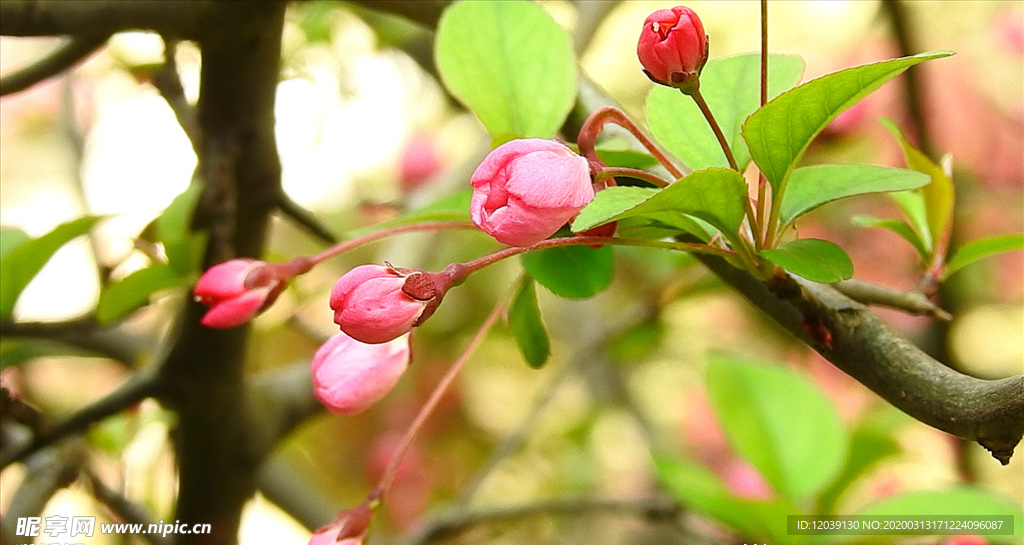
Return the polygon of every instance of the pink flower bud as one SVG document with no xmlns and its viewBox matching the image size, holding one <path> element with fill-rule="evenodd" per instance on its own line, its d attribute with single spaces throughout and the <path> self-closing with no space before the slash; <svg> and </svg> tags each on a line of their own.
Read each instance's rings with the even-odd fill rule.
<svg viewBox="0 0 1024 545">
<path fill-rule="evenodd" d="M 362 545 L 367 535 L 373 514 L 373 510 L 369 503 L 365 502 L 358 507 L 342 511 L 331 521 L 320 528 L 312 535 L 308 545 Z"/>
<path fill-rule="evenodd" d="M 249 321 L 261 311 L 272 304 L 284 286 L 285 280 L 280 277 L 274 265 L 254 259 L 234 259 L 216 265 L 207 270 L 199 280 L 194 289 L 194 295 L 198 301 L 211 307 L 201 320 L 202 325 L 213 328 L 229 328 L 241 325 Z"/>
<path fill-rule="evenodd" d="M 387 343 L 367 344 L 354 339 L 341 332 L 331 338 L 318 349 L 312 360 L 312 373 L 315 397 L 331 411 L 343 414 L 355 414 L 363 411 L 382 399 L 397 383 L 407 367 L 410 359 L 410 346 L 409 335 L 403 335 Z"/>
<path fill-rule="evenodd" d="M 432 297 L 415 298 L 403 289 L 410 278 L 423 273 L 416 271 L 409 274 L 394 268 L 376 265 L 361 265 L 351 270 L 340 278 L 331 290 L 330 306 L 335 312 L 334 320 L 346 334 L 360 341 L 371 344 L 388 342 L 413 329 L 419 322 Z"/>
<path fill-rule="evenodd" d="M 471 202 L 471 216 L 474 223 L 501 243 L 513 246 L 527 246 L 548 238 L 579 213 L 594 197 L 588 161 L 562 144 L 551 140 L 533 139 L 516 139 L 508 142 L 493 150 L 477 168 L 470 181 L 474 191 Z"/>
<path fill-rule="evenodd" d="M 686 90 L 695 88 L 700 73 L 708 57 L 708 41 L 701 22 L 697 15 L 688 7 L 678 6 L 671 9 L 664 9 L 653 12 L 646 20 L 638 42 L 637 54 L 646 75 L 656 83 Z"/>
</svg>

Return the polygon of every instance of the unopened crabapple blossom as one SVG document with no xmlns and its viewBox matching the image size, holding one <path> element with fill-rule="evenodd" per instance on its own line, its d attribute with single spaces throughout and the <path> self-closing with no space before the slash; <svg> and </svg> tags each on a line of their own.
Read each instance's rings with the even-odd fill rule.
<svg viewBox="0 0 1024 545">
<path fill-rule="evenodd" d="M 335 311 L 334 320 L 346 334 L 365 343 L 384 343 L 410 331 L 419 321 L 430 301 L 416 299 L 403 290 L 409 275 L 391 267 L 376 265 L 362 265 L 352 269 L 337 281 L 330 294 L 330 308 Z"/>
<path fill-rule="evenodd" d="M 211 307 L 201 320 L 202 325 L 213 328 L 232 328 L 246 323 L 267 307 L 272 304 L 283 288 L 286 280 L 281 277 L 273 264 L 254 259 L 241 258 L 227 261 L 213 266 L 204 273 L 194 288 L 194 295 L 198 301 Z"/>
<path fill-rule="evenodd" d="M 637 54 L 645 74 L 654 82 L 686 91 L 695 88 L 699 74 L 707 60 L 708 54 L 708 41 L 702 23 L 696 13 L 684 6 L 677 6 L 670 9 L 657 10 L 647 17 L 638 41 Z"/>
<path fill-rule="evenodd" d="M 360 413 L 376 403 L 392 390 L 406 370 L 411 356 L 409 335 L 405 334 L 386 343 L 372 344 L 364 343 L 350 337 L 343 332 L 339 332 L 322 345 L 314 355 L 312 362 L 312 374 L 315 397 L 326 407 L 333 412 L 350 415 Z"/>
<path fill-rule="evenodd" d="M 553 140 L 535 139 L 516 139 L 508 142 L 493 150 L 478 167 L 470 179 L 473 190 L 470 213 L 474 224 L 503 244 L 514 246 L 528 246 L 548 238 L 579 213 L 594 197 L 589 161 L 562 144 Z"/>
</svg>

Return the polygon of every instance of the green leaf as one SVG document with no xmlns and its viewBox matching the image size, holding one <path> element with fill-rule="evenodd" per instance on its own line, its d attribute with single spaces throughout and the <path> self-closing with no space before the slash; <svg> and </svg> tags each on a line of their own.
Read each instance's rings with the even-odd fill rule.
<svg viewBox="0 0 1024 545">
<path fill-rule="evenodd" d="M 750 462 L 781 496 L 795 504 L 800 504 L 822 489 L 839 473 L 846 456 L 848 441 L 836 411 L 824 394 L 805 378 L 791 371 L 768 364 L 758 364 L 719 354 L 709 357 L 706 373 L 707 388 L 713 409 L 732 448 Z"/>
<path fill-rule="evenodd" d="M 952 55 L 950 51 L 937 50 L 920 54 L 847 69 L 814 79 L 778 96 L 749 117 L 742 126 L 742 135 L 749 147 L 751 156 L 770 182 L 776 199 L 782 199 L 785 183 L 794 165 L 816 135 L 830 123 L 834 118 L 907 68 L 925 61 Z"/>
<path fill-rule="evenodd" d="M 784 230 L 795 218 L 821 205 L 839 199 L 863 194 L 906 190 L 918 188 L 928 183 L 930 178 L 922 173 L 909 170 L 869 165 L 822 165 L 795 169 L 792 173 L 780 210 L 780 232 Z"/>
<path fill-rule="evenodd" d="M 862 510 L 856 515 L 884 517 L 891 516 L 1014 516 L 1013 535 L 985 535 L 986 539 L 993 543 L 1021 543 L 1024 538 L 1024 517 L 1019 504 L 1005 499 L 991 492 L 971 487 L 961 486 L 939 491 L 920 491 L 907 493 L 881 501 Z M 892 537 L 887 536 L 891 543 Z"/>
<path fill-rule="evenodd" d="M 206 234 L 192 232 L 191 225 L 195 209 L 204 186 L 199 183 L 192 183 L 186 190 L 174 198 L 171 203 L 157 219 L 156 223 L 157 235 L 158 240 L 163 243 L 168 262 L 176 270 L 183 275 L 190 274 L 198 269 L 201 264 L 202 255 L 205 248 Z"/>
<path fill-rule="evenodd" d="M 890 197 L 904 213 L 909 221 L 908 226 L 918 237 L 925 251 L 921 254 L 925 260 L 932 255 L 933 241 L 927 222 L 927 214 L 924 199 L 921 193 L 917 191 L 902 191 L 889 194 Z"/>
<path fill-rule="evenodd" d="M 191 283 L 191 277 L 182 275 L 174 268 L 168 265 L 156 265 L 135 271 L 122 279 L 107 286 L 101 295 L 96 310 L 96 319 L 100 325 L 107 325 L 123 318 L 135 310 L 147 304 L 153 294 L 166 289 L 185 286 Z"/>
<path fill-rule="evenodd" d="M 24 289 L 55 253 L 68 242 L 88 232 L 103 216 L 85 216 L 60 225 L 48 233 L 36 239 L 23 242 L 12 250 L 0 262 L 0 318 L 10 319 L 16 302 Z"/>
<path fill-rule="evenodd" d="M 902 130 L 890 119 L 884 117 L 881 121 L 883 125 L 896 138 L 903 148 L 909 168 L 920 172 L 930 177 L 930 182 L 920 190 L 923 200 L 925 215 L 925 220 L 933 247 L 936 243 L 944 245 L 948 243 L 953 217 L 954 195 L 954 188 L 952 182 L 946 174 L 942 167 L 932 161 L 923 153 L 914 147 L 906 138 Z M 937 248 L 933 251 L 944 252 L 946 247 Z"/>
<path fill-rule="evenodd" d="M 576 63 L 568 34 L 539 6 L 531 2 L 483 2 L 468 1 L 456 3 L 447 8 L 438 23 L 435 54 L 439 72 L 449 90 L 474 112 L 492 136 L 497 137 L 511 133 L 524 137 L 550 138 L 556 133 L 574 104 L 577 90 Z"/>
<path fill-rule="evenodd" d="M 943 279 L 947 278 L 969 264 L 994 254 L 1012 251 L 1018 251 L 1024 249 L 1024 234 L 1009 234 L 976 240 L 962 245 L 955 253 L 947 263 L 942 275 Z"/>
<path fill-rule="evenodd" d="M 760 54 L 752 53 L 708 60 L 701 74 L 701 92 L 732 149 L 740 170 L 744 170 L 750 159 L 746 144 L 741 137 L 740 130 L 742 122 L 760 106 Z M 729 167 L 728 163 L 719 143 L 700 110 L 692 99 L 673 88 L 654 86 L 647 97 L 646 118 L 651 131 L 657 140 L 670 152 L 694 170 L 710 167 Z M 804 68 L 804 61 L 798 56 L 773 54 L 769 56 L 769 97 L 774 97 L 798 84 Z"/>
<path fill-rule="evenodd" d="M 521 255 L 522 265 L 535 280 L 558 296 L 575 299 L 585 299 L 603 291 L 611 282 L 613 274 L 614 256 L 612 246 L 604 246 L 597 249 L 584 246 L 565 246 L 536 250 Z"/>
<path fill-rule="evenodd" d="M 625 218 L 663 212 L 676 212 L 690 215 L 708 222 L 721 231 L 727 237 L 734 239 L 744 215 L 744 200 L 748 194 L 745 179 L 735 170 L 719 168 L 710 168 L 694 172 L 661 190 L 633 187 L 613 187 L 598 192 L 592 202 L 582 210 L 572 225 L 573 231 L 580 232 L 599 225 Z"/>
<path fill-rule="evenodd" d="M 777 533 L 770 527 L 785 519 L 786 510 L 778 504 L 741 499 L 732 495 L 719 477 L 704 467 L 692 461 L 661 456 L 655 456 L 655 469 L 659 481 L 669 493 L 683 505 L 709 516 L 734 529 L 743 536 L 751 538 L 765 538 Z"/>
<path fill-rule="evenodd" d="M 534 368 L 541 368 L 550 356 L 550 342 L 544 325 L 542 321 L 536 295 L 534 282 L 530 275 L 526 275 L 514 297 L 508 311 L 508 322 L 514 338 L 521 352 L 529 365 Z"/>
<path fill-rule="evenodd" d="M 785 243 L 773 250 L 762 250 L 761 255 L 776 265 L 790 272 L 816 282 L 829 283 L 851 278 L 853 274 L 853 264 L 850 258 L 842 248 L 831 242 L 819 239 L 808 238 L 795 240 Z"/>
<path fill-rule="evenodd" d="M 819 494 L 816 513 L 824 515 L 836 514 L 834 509 L 844 493 L 859 479 L 864 476 L 880 462 L 899 453 L 901 448 L 894 438 L 894 428 L 901 421 L 891 417 L 895 411 L 891 406 L 861 421 L 851 434 L 849 453 L 842 470 L 836 479 L 823 491 Z"/>
<path fill-rule="evenodd" d="M 22 244 L 31 240 L 30 236 L 20 229 L 9 227 L 0 227 L 0 261 L 16 248 Z"/>
<path fill-rule="evenodd" d="M 862 227 L 878 227 L 887 229 L 897 234 L 909 242 L 918 252 L 923 259 L 927 259 L 928 251 L 920 237 L 911 226 L 904 222 L 899 220 L 887 218 L 880 218 L 864 215 L 858 215 L 853 218 L 854 223 Z"/>
</svg>

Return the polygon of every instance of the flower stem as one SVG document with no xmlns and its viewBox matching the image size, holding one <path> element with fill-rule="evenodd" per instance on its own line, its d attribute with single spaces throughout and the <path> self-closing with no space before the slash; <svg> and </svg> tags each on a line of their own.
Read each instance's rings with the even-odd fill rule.
<svg viewBox="0 0 1024 545">
<path fill-rule="evenodd" d="M 669 242 L 649 239 L 595 236 L 577 236 L 549 239 L 525 247 L 508 247 L 472 261 L 462 264 L 465 276 L 504 259 L 530 251 L 548 248 L 578 245 L 596 246 L 609 245 L 638 246 L 716 255 L 732 260 L 737 256 L 736 252 L 722 248 L 716 248 L 703 243 Z"/>
<path fill-rule="evenodd" d="M 599 180 L 606 177 L 618 176 L 631 177 L 647 181 L 656 186 L 661 187 L 666 187 L 670 183 L 655 175 L 639 169 L 619 167 L 603 167 L 601 171 L 595 176 L 595 181 Z"/>
<path fill-rule="evenodd" d="M 583 124 L 577 138 L 577 143 L 583 156 L 602 164 L 596 153 L 595 146 L 597 136 L 606 123 L 612 122 L 630 131 L 653 156 L 677 179 L 682 178 L 683 174 L 655 144 L 629 118 L 625 113 L 615 107 L 603 107 L 593 112 Z"/>
<path fill-rule="evenodd" d="M 768 27 L 767 0 L 761 0 L 761 52 L 760 59 L 761 63 L 760 78 L 760 103 L 762 107 L 766 104 L 768 93 Z M 756 224 L 758 228 L 754 234 L 755 249 L 760 250 L 766 241 L 764 231 L 767 200 L 767 180 L 764 174 L 759 172 Z"/>
<path fill-rule="evenodd" d="M 698 88 L 694 89 L 690 95 L 696 103 L 710 126 L 724 152 L 730 167 L 734 170 L 739 171 L 737 163 L 726 139 L 714 116 Z"/>
<path fill-rule="evenodd" d="M 455 378 L 459 371 L 479 346 L 487 333 L 504 311 L 506 303 L 500 302 L 491 312 L 467 347 L 442 378 L 405 433 L 377 487 L 372 491 L 368 498 L 370 502 L 383 501 L 395 479 L 401 462 L 419 431 L 427 419 L 435 409 Z"/>
<path fill-rule="evenodd" d="M 475 225 L 469 222 L 451 221 L 437 221 L 402 225 L 379 230 L 344 241 L 313 256 L 295 259 L 299 260 L 307 260 L 311 261 L 310 268 L 340 254 L 368 243 L 402 233 L 418 231 L 437 231 L 445 229 L 453 229 L 462 228 L 477 229 Z"/>
</svg>

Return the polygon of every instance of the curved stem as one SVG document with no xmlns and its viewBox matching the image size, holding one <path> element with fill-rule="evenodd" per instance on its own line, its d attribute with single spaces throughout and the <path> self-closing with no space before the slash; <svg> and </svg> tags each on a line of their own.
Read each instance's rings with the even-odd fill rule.
<svg viewBox="0 0 1024 545">
<path fill-rule="evenodd" d="M 698 89 L 694 89 L 690 95 L 696 103 L 704 116 L 716 137 L 723 151 L 730 166 L 734 170 L 739 171 L 737 163 L 729 145 L 720 127 L 714 117 L 702 94 Z"/>
<path fill-rule="evenodd" d="M 419 231 L 436 231 L 446 229 L 455 229 L 459 228 L 476 229 L 475 225 L 469 222 L 451 221 L 438 221 L 404 225 L 379 230 L 343 242 L 313 256 L 301 258 L 311 262 L 310 268 L 340 254 L 368 243 L 401 233 Z"/>
<path fill-rule="evenodd" d="M 602 167 L 602 169 L 595 177 L 595 181 L 608 177 L 618 176 L 631 177 L 647 181 L 659 187 L 666 187 L 670 183 L 655 175 L 639 169 L 620 167 Z"/>
<path fill-rule="evenodd" d="M 733 258 L 738 254 L 731 250 L 712 247 L 702 243 L 674 242 L 635 238 L 606 237 L 598 236 L 577 236 L 544 240 L 533 245 L 524 247 L 508 247 L 493 253 L 463 264 L 463 277 L 492 264 L 507 258 L 534 250 L 556 247 L 579 245 L 596 246 L 609 245 L 640 246 L 714 255 L 728 259 Z"/>
<path fill-rule="evenodd" d="M 430 397 L 421 409 L 401 440 L 392 459 L 378 485 L 371 493 L 367 499 L 371 502 L 378 500 L 383 501 L 395 478 L 401 461 L 424 423 L 434 410 L 462 367 L 479 346 L 487 333 L 504 311 L 506 303 L 500 302 L 492 311 L 469 344 L 460 356 L 450 368 L 435 388 Z"/>
<path fill-rule="evenodd" d="M 655 144 L 621 110 L 613 107 L 604 107 L 594 111 L 583 124 L 578 135 L 577 141 L 581 154 L 591 160 L 603 164 L 597 156 L 595 148 L 596 138 L 604 124 L 612 122 L 630 131 L 649 152 L 677 179 L 682 178 L 683 174 Z"/>
</svg>

